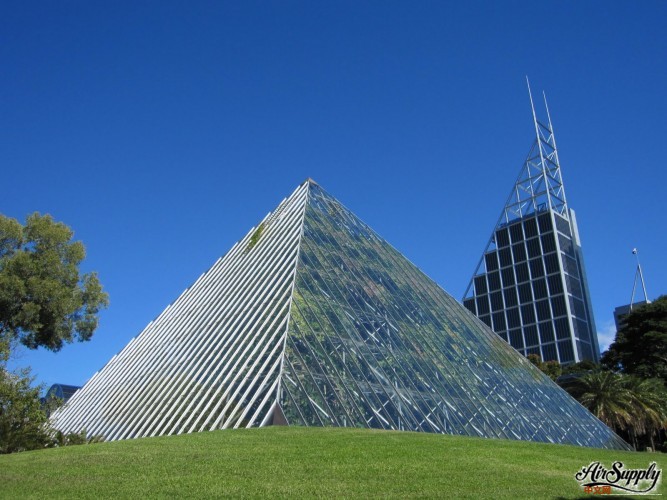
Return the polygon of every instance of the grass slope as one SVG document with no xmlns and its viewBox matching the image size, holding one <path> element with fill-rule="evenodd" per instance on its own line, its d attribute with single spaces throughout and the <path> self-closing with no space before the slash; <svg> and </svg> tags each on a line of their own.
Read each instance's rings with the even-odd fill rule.
<svg viewBox="0 0 667 500">
<path fill-rule="evenodd" d="M 573 498 L 586 496 L 572 477 L 583 466 L 598 460 L 609 467 L 613 461 L 621 460 L 629 467 L 646 467 L 651 461 L 666 462 L 661 454 L 607 451 L 580 447 L 417 433 L 325 428 L 273 427 L 253 430 L 232 430 L 166 437 L 141 439 L 36 451 L 0 456 L 0 496 L 4 498 L 49 497 L 87 498 L 114 497 L 279 497 L 368 497 Z"/>
</svg>

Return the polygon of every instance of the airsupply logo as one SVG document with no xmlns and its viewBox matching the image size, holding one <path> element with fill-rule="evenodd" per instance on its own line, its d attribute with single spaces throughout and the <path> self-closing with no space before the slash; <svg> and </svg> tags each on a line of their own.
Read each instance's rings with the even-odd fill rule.
<svg viewBox="0 0 667 500">
<path fill-rule="evenodd" d="M 661 471 L 653 461 L 646 469 L 634 469 L 626 468 L 622 461 L 613 462 L 611 467 L 607 468 L 599 462 L 592 462 L 575 474 L 575 478 L 584 489 L 584 493 L 593 494 L 629 494 L 638 495 L 656 494 L 661 481 Z"/>
</svg>

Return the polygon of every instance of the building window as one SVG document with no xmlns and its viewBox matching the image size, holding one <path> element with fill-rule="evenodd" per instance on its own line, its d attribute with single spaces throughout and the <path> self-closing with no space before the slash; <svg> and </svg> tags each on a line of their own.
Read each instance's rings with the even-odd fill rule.
<svg viewBox="0 0 667 500">
<path fill-rule="evenodd" d="M 543 345 L 542 348 L 543 356 L 543 360 L 546 361 L 552 361 L 557 360 L 557 354 L 555 344 L 551 344 Z"/>
<path fill-rule="evenodd" d="M 552 230 L 553 228 L 550 214 L 549 213 L 545 213 L 543 214 L 542 214 L 538 217 L 539 225 L 540 232 L 543 234 L 548 232 Z"/>
<path fill-rule="evenodd" d="M 512 246 L 512 250 L 515 263 L 516 262 L 522 262 L 526 260 L 526 252 L 525 247 L 523 241 Z"/>
<path fill-rule="evenodd" d="M 540 245 L 539 238 L 535 238 L 527 240 L 526 244 L 528 252 L 529 257 L 533 258 L 538 257 L 542 255 L 542 251 Z"/>
<path fill-rule="evenodd" d="M 517 264 L 515 268 L 516 272 L 517 281 L 520 283 L 526 282 L 530 279 L 528 267 L 527 263 L 523 262 L 524 263 Z"/>
<path fill-rule="evenodd" d="M 532 304 L 528 304 L 521 306 L 522 322 L 525 325 L 530 324 L 536 322 L 534 309 Z"/>
<path fill-rule="evenodd" d="M 504 308 L 503 301 L 502 292 L 498 291 L 496 292 L 492 292 L 490 295 L 491 303 L 491 307 L 494 312 L 497 311 L 502 311 Z"/>
<path fill-rule="evenodd" d="M 544 299 L 535 303 L 536 308 L 537 312 L 537 316 L 540 321 L 551 319 L 551 315 L 549 305 L 549 299 Z"/>
<path fill-rule="evenodd" d="M 512 264 L 511 250 L 508 246 L 507 248 L 503 248 L 499 250 L 499 258 L 501 267 L 505 267 L 513 265 Z"/>
<path fill-rule="evenodd" d="M 509 334 L 510 338 L 510 342 L 512 346 L 516 349 L 522 349 L 524 348 L 524 344 L 522 336 L 521 329 L 517 329 L 513 330 L 510 330 Z"/>
<path fill-rule="evenodd" d="M 519 313 L 519 309 L 515 307 L 516 308 L 511 308 L 506 310 L 508 328 L 512 329 L 513 328 L 517 328 L 521 326 L 520 316 Z"/>
<path fill-rule="evenodd" d="M 496 270 L 498 269 L 498 265 L 497 254 L 494 250 L 493 252 L 490 252 L 485 255 L 485 262 L 487 271 L 491 271 Z"/>
<path fill-rule="evenodd" d="M 558 256 L 555 252 L 544 257 L 545 265 L 547 274 L 551 274 L 558 273 L 560 269 L 559 268 Z"/>
<path fill-rule="evenodd" d="M 544 270 L 541 257 L 530 261 L 530 265 L 531 275 L 533 279 L 538 278 L 544 276 Z"/>
<path fill-rule="evenodd" d="M 554 321 L 555 325 L 556 335 L 559 340 L 571 338 L 571 335 L 568 318 L 559 318 Z"/>
<path fill-rule="evenodd" d="M 553 327 L 550 321 L 540 323 L 539 327 L 541 343 L 543 344 L 554 341 L 554 336 Z"/>
<path fill-rule="evenodd" d="M 546 281 L 545 279 L 540 279 L 533 282 L 533 286 L 534 294 L 536 299 L 542 299 L 548 296 L 547 292 Z"/>
<path fill-rule="evenodd" d="M 523 304 L 527 303 L 532 302 L 533 298 L 532 296 L 531 287 L 529 283 L 519 285 L 518 289 L 520 302 Z"/>
<path fill-rule="evenodd" d="M 516 306 L 518 303 L 516 292 L 516 288 L 515 287 L 511 287 L 504 290 L 504 295 L 506 307 L 509 307 Z"/>
<path fill-rule="evenodd" d="M 499 313 L 495 313 L 492 315 L 493 321 L 493 330 L 497 332 L 499 332 L 507 329 L 505 319 L 504 312 L 497 312 Z"/>
<path fill-rule="evenodd" d="M 551 298 L 551 302 L 553 314 L 553 317 L 566 316 L 567 312 L 565 299 L 563 295 L 559 295 L 561 296 L 556 296 Z"/>
<path fill-rule="evenodd" d="M 556 250 L 556 245 L 554 235 L 554 233 L 550 232 L 541 236 L 542 247 L 545 254 L 557 251 Z"/>
<path fill-rule="evenodd" d="M 515 284 L 514 276 L 514 272 L 513 268 L 506 268 L 501 271 L 502 280 L 503 284 L 503 287 L 506 287 L 511 286 Z"/>
<path fill-rule="evenodd" d="M 531 219 L 524 220 L 523 225 L 524 223 L 524 229 L 526 238 L 530 238 L 538 235 L 537 226 L 537 224 L 535 218 L 529 218 Z"/>
<path fill-rule="evenodd" d="M 524 239 L 523 234 L 521 222 L 520 222 L 513 224 L 509 227 L 511 239 L 513 243 L 519 242 L 523 240 Z"/>
<path fill-rule="evenodd" d="M 526 344 L 528 346 L 533 346 L 539 344 L 538 338 L 537 327 L 534 325 L 524 327 L 524 332 Z"/>
<path fill-rule="evenodd" d="M 495 291 L 500 289 L 501 288 L 500 279 L 500 275 L 498 271 L 493 271 L 495 272 L 492 272 L 487 275 L 488 279 L 489 285 L 490 290 Z"/>
<path fill-rule="evenodd" d="M 487 295 L 480 295 L 482 296 L 478 296 L 476 300 L 477 310 L 479 314 L 489 314 L 489 304 L 487 299 Z"/>
<path fill-rule="evenodd" d="M 503 228 L 496 231 L 496 242 L 499 248 L 500 247 L 506 247 L 510 244 L 508 231 L 507 228 Z"/>
<path fill-rule="evenodd" d="M 567 340 L 565 341 L 558 342 L 558 347 L 559 355 L 561 363 L 565 363 L 574 361 L 574 354 L 571 341 Z"/>
<path fill-rule="evenodd" d="M 552 296 L 563 292 L 562 280 L 560 275 L 556 275 L 547 277 L 549 292 Z"/>
<path fill-rule="evenodd" d="M 484 275 L 480 275 L 475 277 L 474 280 L 475 294 L 478 295 L 484 294 L 488 292 L 485 276 Z"/>
</svg>

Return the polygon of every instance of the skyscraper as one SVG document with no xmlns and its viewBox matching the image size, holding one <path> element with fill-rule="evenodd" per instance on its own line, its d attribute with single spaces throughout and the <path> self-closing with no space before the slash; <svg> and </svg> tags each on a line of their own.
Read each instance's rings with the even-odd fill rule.
<svg viewBox="0 0 667 500">
<path fill-rule="evenodd" d="M 229 428 L 286 425 L 358 427 L 431 432 L 540 441 L 624 449 L 627 444 L 498 337 L 352 213 L 311 180 L 307 180 L 219 260 L 105 366 L 52 417 L 53 426 L 65 432 L 82 431 L 111 440 Z"/>
<path fill-rule="evenodd" d="M 536 138 L 509 196 L 464 296 L 464 305 L 523 355 L 536 354 L 546 361 L 554 360 L 567 364 L 584 360 L 599 361 L 599 347 L 588 288 L 580 240 L 574 211 L 567 204 L 554 133 L 546 101 L 544 99 L 547 121 L 538 120 L 531 95 L 531 102 Z"/>
</svg>

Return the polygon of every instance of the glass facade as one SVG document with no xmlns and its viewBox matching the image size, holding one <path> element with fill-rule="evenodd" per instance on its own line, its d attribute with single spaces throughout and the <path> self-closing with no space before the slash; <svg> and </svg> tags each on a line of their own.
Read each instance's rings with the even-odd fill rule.
<svg viewBox="0 0 667 500">
<path fill-rule="evenodd" d="M 544 360 L 568 364 L 586 359 L 599 362 L 599 350 L 581 263 L 581 252 L 577 235 L 573 233 L 569 219 L 552 210 L 528 215 L 497 228 L 473 281 L 464 305 L 523 355 L 537 354 Z M 568 218 L 573 219 L 574 215 L 571 210 Z"/>
<path fill-rule="evenodd" d="M 52 420 L 56 428 L 69 431 L 82 429 L 113 439 L 274 424 L 355 427 L 432 432 L 628 449 L 625 443 L 331 196 L 309 179 L 244 238 L 84 386 Z M 505 301 L 502 275 L 499 288 L 492 290 L 487 279 L 486 306 L 492 311 L 491 299 Z M 508 336 L 523 332 L 506 318 Z M 515 290 L 517 314 L 521 314 L 518 294 Z"/>
</svg>

